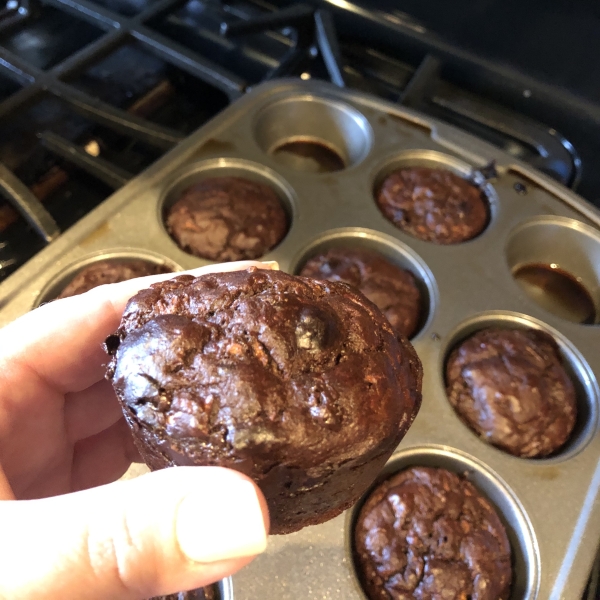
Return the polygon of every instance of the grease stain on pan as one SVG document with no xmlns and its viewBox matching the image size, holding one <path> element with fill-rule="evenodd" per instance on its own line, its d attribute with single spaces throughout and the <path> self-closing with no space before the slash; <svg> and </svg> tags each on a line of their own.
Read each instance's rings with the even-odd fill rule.
<svg viewBox="0 0 600 600">
<path fill-rule="evenodd" d="M 209 154 L 219 154 L 229 152 L 235 150 L 236 147 L 234 143 L 224 140 L 220 140 L 216 138 L 210 138 L 195 150 L 193 157 L 201 156 Z"/>
<path fill-rule="evenodd" d="M 79 245 L 83 247 L 88 246 L 94 243 L 104 237 L 108 235 L 111 231 L 111 227 L 109 221 L 104 221 L 94 230 L 85 238 L 81 240 Z"/>
</svg>

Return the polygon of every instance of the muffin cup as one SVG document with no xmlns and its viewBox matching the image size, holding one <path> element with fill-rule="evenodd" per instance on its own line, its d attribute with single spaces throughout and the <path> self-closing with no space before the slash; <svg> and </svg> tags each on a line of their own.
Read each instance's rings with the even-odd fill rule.
<svg viewBox="0 0 600 600">
<path fill-rule="evenodd" d="M 432 169 L 450 171 L 480 190 L 487 212 L 487 221 L 482 231 L 467 239 L 458 242 L 444 243 L 443 246 L 467 243 L 484 235 L 492 223 L 497 209 L 497 195 L 493 186 L 489 183 L 481 172 L 462 160 L 447 154 L 431 150 L 411 150 L 388 156 L 379 166 L 373 181 L 373 197 L 374 203 L 386 178 L 395 171 L 402 169 L 414 167 L 426 167 Z M 413 236 L 407 230 L 405 234 Z M 388 219 L 384 214 L 384 218 Z"/>
<path fill-rule="evenodd" d="M 443 468 L 464 476 L 485 496 L 492 502 L 506 530 L 511 547 L 513 575 L 509 600 L 533 600 L 537 595 L 540 574 L 539 555 L 534 531 L 526 512 L 516 496 L 504 481 L 475 458 L 451 448 L 431 445 L 406 448 L 396 454 L 389 461 L 369 490 L 346 516 L 346 547 L 353 563 L 357 585 L 361 590 L 363 598 L 367 598 L 362 589 L 360 578 L 357 573 L 356 556 L 354 545 L 354 533 L 357 520 L 363 505 L 378 485 L 391 476 L 410 467 L 426 467 Z"/>
<path fill-rule="evenodd" d="M 410 271 L 414 276 L 421 295 L 421 313 L 418 326 L 411 339 L 417 337 L 431 322 L 438 303 L 438 292 L 434 277 L 427 265 L 414 250 L 392 237 L 373 230 L 358 228 L 344 228 L 325 232 L 314 239 L 293 259 L 289 271 L 297 275 L 309 259 L 316 254 L 327 251 L 331 248 L 345 247 L 353 249 L 361 249 L 375 251 L 400 268 Z"/>
<path fill-rule="evenodd" d="M 598 422 L 599 402 L 599 394 L 592 370 L 575 346 L 563 335 L 542 321 L 526 315 L 497 311 L 476 316 L 462 323 L 448 338 L 445 349 L 442 353 L 443 360 L 439 367 L 442 380 L 445 385 L 445 373 L 447 361 L 452 351 L 463 341 L 478 331 L 491 327 L 506 329 L 533 329 L 542 331 L 550 335 L 557 344 L 563 365 L 575 387 L 577 407 L 577 418 L 573 431 L 564 445 L 548 457 L 534 458 L 513 457 L 517 460 L 532 461 L 544 463 L 558 462 L 572 457 L 585 448 L 593 436 Z M 465 425 L 473 435 L 477 435 L 466 423 Z"/>
<path fill-rule="evenodd" d="M 600 320 L 600 233 L 595 229 L 579 221 L 562 217 L 544 216 L 526 221 L 517 226 L 511 233 L 506 246 L 506 260 L 513 275 L 523 267 L 529 265 L 547 265 L 567 273 L 587 291 L 595 314 L 590 324 L 598 324 Z M 563 301 L 552 298 L 538 289 L 539 295 L 533 290 L 525 288 L 531 300 L 553 314 L 571 321 L 579 322 L 575 315 L 573 304 L 563 295 Z"/>
<path fill-rule="evenodd" d="M 181 267 L 170 259 L 162 255 L 133 249 L 115 249 L 93 254 L 79 260 L 62 270 L 43 287 L 34 302 L 32 308 L 34 308 L 55 299 L 77 274 L 86 268 L 95 263 L 102 261 L 108 261 L 117 263 L 133 260 L 141 260 L 156 265 L 166 267 L 174 272 L 183 270 Z"/>
<path fill-rule="evenodd" d="M 360 163 L 368 154 L 372 144 L 372 131 L 367 119 L 357 110 L 345 103 L 323 99 L 315 96 L 305 95 L 285 99 L 266 106 L 256 117 L 254 125 L 254 135 L 258 146 L 276 162 L 284 167 L 315 174 L 342 170 Z M 287 147 L 291 152 L 281 152 Z"/>
<path fill-rule="evenodd" d="M 216 177 L 239 177 L 263 184 L 271 188 L 276 194 L 287 216 L 288 225 L 286 234 L 275 247 L 283 242 L 292 228 L 295 217 L 295 208 L 297 203 L 293 189 L 279 174 L 265 166 L 246 160 L 221 158 L 221 159 L 208 160 L 197 163 L 180 170 L 172 178 L 158 204 L 158 217 L 165 233 L 180 251 L 190 254 L 178 245 L 169 233 L 165 225 L 165 221 L 168 209 L 179 199 L 184 191 L 191 186 L 203 180 Z M 275 248 L 271 248 L 266 254 L 270 253 Z"/>
</svg>

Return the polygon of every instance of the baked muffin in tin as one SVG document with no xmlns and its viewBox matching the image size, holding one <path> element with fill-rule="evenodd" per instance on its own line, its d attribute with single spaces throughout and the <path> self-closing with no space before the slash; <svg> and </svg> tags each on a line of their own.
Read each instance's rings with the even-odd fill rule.
<svg viewBox="0 0 600 600">
<path fill-rule="evenodd" d="M 244 178 L 231 176 L 207 178 L 187 188 L 176 202 L 165 211 L 165 222 L 168 232 L 182 250 L 199 257 L 215 261 L 251 260 L 262 256 L 281 242 L 288 230 L 288 218 L 280 199 L 270 186 Z"/>
<path fill-rule="evenodd" d="M 376 202 L 383 215 L 400 229 L 419 239 L 440 244 L 455 244 L 467 241 L 479 235 L 486 227 L 489 221 L 489 205 L 481 190 L 473 184 L 448 170 L 423 167 L 411 167 L 396 170 L 389 174 L 378 188 L 376 195 Z"/>
<path fill-rule="evenodd" d="M 505 529 L 493 505 L 466 479 L 445 469 L 425 467 L 412 467 L 398 473 L 383 482 L 373 490 L 360 511 L 355 524 L 354 539 L 355 558 L 363 588 L 370 600 L 428 600 L 432 599 L 463 600 L 470 598 L 478 600 L 506 600 L 509 596 L 512 577 L 511 550 Z"/>
<path fill-rule="evenodd" d="M 101 285 L 116 283 L 144 276 L 170 272 L 169 267 L 140 259 L 108 259 L 92 263 L 79 271 L 60 293 L 56 298 L 65 298 L 81 294 Z"/>
<path fill-rule="evenodd" d="M 462 420 L 486 441 L 516 456 L 533 458 L 547 456 L 557 451 L 567 442 L 574 428 L 577 416 L 576 392 L 572 381 L 563 365 L 557 344 L 549 334 L 535 329 L 514 329 L 488 328 L 477 332 L 462 342 L 451 352 L 446 365 L 446 383 L 448 399 Z"/>
<path fill-rule="evenodd" d="M 334 247 L 310 257 L 301 270 L 299 275 L 313 278 L 346 283 L 356 288 L 377 306 L 384 314 L 394 329 L 400 334 L 410 338 L 415 334 L 422 318 L 423 311 L 421 294 L 414 275 L 409 271 L 399 267 L 375 251 L 345 247 Z"/>
</svg>

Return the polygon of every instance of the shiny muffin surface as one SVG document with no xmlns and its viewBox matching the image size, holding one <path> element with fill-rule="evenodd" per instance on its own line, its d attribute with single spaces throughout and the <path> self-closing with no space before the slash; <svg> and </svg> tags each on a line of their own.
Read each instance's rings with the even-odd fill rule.
<svg viewBox="0 0 600 600">
<path fill-rule="evenodd" d="M 313 280 L 255 268 L 244 271 L 200 276 L 182 276 L 155 285 L 130 299 L 118 331 L 106 344 L 115 353 L 108 372 L 142 455 L 150 468 L 199 464 L 219 465 L 234 468 L 253 478 L 265 494 L 270 511 L 272 532 L 285 533 L 332 518 L 356 501 L 370 484 L 408 428 L 420 407 L 421 364 L 408 340 L 396 335 L 382 313 L 367 299 L 344 284 Z"/>
<path fill-rule="evenodd" d="M 363 586 L 370 600 L 506 600 L 509 596 L 512 577 L 510 545 L 503 525 L 493 505 L 466 479 L 443 468 L 412 467 L 389 478 L 375 488 L 360 511 L 355 526 L 355 558 Z"/>
<path fill-rule="evenodd" d="M 575 425 L 577 414 L 576 394 L 574 386 L 562 363 L 558 347 L 553 338 L 544 332 L 532 329 L 508 329 L 490 328 L 479 331 L 465 340 L 451 353 L 446 366 L 446 382 L 448 399 L 461 418 L 484 440 L 516 456 L 525 457 L 542 457 L 553 453 L 566 443 Z"/>
<path fill-rule="evenodd" d="M 287 235 L 288 219 L 280 199 L 272 188 L 262 183 L 239 177 L 214 177 L 202 180 L 183 191 L 179 199 L 165 212 L 166 229 L 181 249 L 196 256 L 216 261 L 251 260 L 262 256 L 277 245 Z"/>
<path fill-rule="evenodd" d="M 485 228 L 489 220 L 489 208 L 481 190 L 471 183 L 447 170 L 423 167 L 402 168 L 393 172 L 383 181 L 376 196 L 377 205 L 385 217 L 400 229 L 422 240 L 442 244 L 454 244 L 467 241 L 479 235 Z"/>
</svg>

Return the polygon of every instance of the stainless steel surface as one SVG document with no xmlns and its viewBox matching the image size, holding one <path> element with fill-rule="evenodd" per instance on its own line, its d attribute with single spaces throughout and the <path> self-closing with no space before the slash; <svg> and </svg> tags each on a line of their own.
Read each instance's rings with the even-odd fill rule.
<svg viewBox="0 0 600 600">
<path fill-rule="evenodd" d="M 589 292 L 596 309 L 596 324 L 600 316 L 600 266 L 600 231 L 576 221 L 562 217 L 543 216 L 531 219 L 517 226 L 510 234 L 506 249 L 506 257 L 510 268 L 514 272 L 524 265 L 547 262 L 547 258 L 551 255 L 554 263 L 577 278 Z"/>
<path fill-rule="evenodd" d="M 219 588 L 219 600 L 234 600 L 234 594 L 232 578 L 228 577 L 219 582 L 218 586 Z"/>
<path fill-rule="evenodd" d="M 161 221 L 162 209 L 184 185 L 210 174 L 243 174 L 269 182 L 280 194 L 293 220 L 287 237 L 264 258 L 278 261 L 282 270 L 293 271 L 318 247 L 349 242 L 374 247 L 415 272 L 429 301 L 429 314 L 413 343 L 425 366 L 423 405 L 417 419 L 391 460 L 389 469 L 419 461 L 468 471 L 478 486 L 493 499 L 509 529 L 515 553 L 516 581 L 512 598 L 581 599 L 600 535 L 600 440 L 598 433 L 600 355 L 598 326 L 571 323 L 543 310 L 525 294 L 510 273 L 513 265 L 532 256 L 553 263 L 555 250 L 563 261 L 578 248 L 579 260 L 571 266 L 591 281 L 598 273 L 597 239 L 600 213 L 570 191 L 482 141 L 408 109 L 319 82 L 283 81 L 262 85 L 189 137 L 141 176 L 133 180 L 0 285 L 0 325 L 28 311 L 49 286 L 80 261 L 115 250 L 149 254 L 187 269 L 207 263 L 180 250 L 167 234 Z M 543 460 L 517 459 L 484 443 L 459 421 L 444 395 L 443 360 L 454 343 L 479 327 L 498 322 L 539 327 L 554 335 L 577 384 L 581 413 L 573 440 L 555 457 Z M 488 228 L 473 241 L 446 247 L 420 241 L 398 230 L 381 215 L 373 200 L 373 191 L 384 173 L 396 165 L 429 164 L 450 168 L 485 185 L 477 170 L 495 159 L 499 177 L 483 187 L 493 213 Z M 364 599 L 355 577 L 349 547 L 351 515 L 345 514 L 325 524 L 290 535 L 272 537 L 267 552 L 233 578 L 236 600 L 319 598 Z M 348 167 L 335 173 L 310 173 L 281 165 L 269 153 L 277 141 L 304 133 L 338 150 Z M 302 107 L 303 120 L 291 121 L 296 112 L 288 112 L 282 125 L 272 121 L 273 112 L 294 104 Z M 554 243 L 547 243 L 542 227 L 559 227 Z M 519 231 L 541 232 L 531 236 L 540 247 Z M 358 135 L 360 152 L 350 148 Z M 334 106 L 325 112 L 315 107 Z"/>
<path fill-rule="evenodd" d="M 255 119 L 255 138 L 262 150 L 267 154 L 271 154 L 285 143 L 301 142 L 305 141 L 320 144 L 334 151 L 342 160 L 346 167 L 355 165 L 367 156 L 372 144 L 372 131 L 367 119 L 359 112 L 346 104 L 317 98 L 309 95 L 305 96 L 296 96 L 274 102 L 267 105 Z"/>
</svg>

